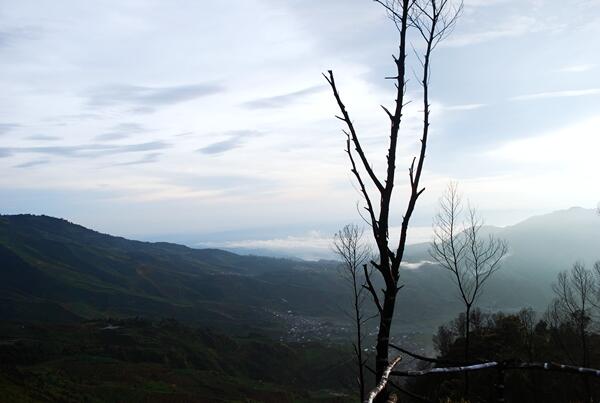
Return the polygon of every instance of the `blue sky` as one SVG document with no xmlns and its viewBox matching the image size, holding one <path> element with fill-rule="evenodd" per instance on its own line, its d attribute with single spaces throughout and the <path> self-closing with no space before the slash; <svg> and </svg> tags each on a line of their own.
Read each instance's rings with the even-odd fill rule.
<svg viewBox="0 0 600 403">
<path fill-rule="evenodd" d="M 378 105 L 393 103 L 393 86 L 384 77 L 394 70 L 391 55 L 397 51 L 397 33 L 380 6 L 368 0 L 242 0 L 223 2 L 130 0 L 86 2 L 61 0 L 52 2 L 0 1 L 0 155 L 0 212 L 5 213 L 35 213 L 63 217 L 104 232 L 140 238 L 171 239 L 257 247 L 311 243 L 326 250 L 330 234 L 346 222 L 357 221 L 356 203 L 360 200 L 349 172 L 334 101 L 320 72 L 333 68 L 340 89 L 376 168 L 380 170 L 386 144 L 387 120 Z M 423 180 L 427 189 L 416 211 L 412 241 L 426 240 L 437 200 L 449 180 L 455 180 L 492 225 L 508 225 L 529 216 L 576 205 L 593 208 L 600 199 L 597 156 L 600 144 L 600 2 L 591 0 L 466 0 L 464 12 L 452 36 L 439 46 L 434 56 L 432 87 L 432 134 Z M 419 94 L 415 78 L 409 85 L 410 106 L 401 136 L 399 170 L 394 225 L 398 225 L 406 193 L 407 178 L 402 173 L 416 151 L 419 125 Z"/>
</svg>

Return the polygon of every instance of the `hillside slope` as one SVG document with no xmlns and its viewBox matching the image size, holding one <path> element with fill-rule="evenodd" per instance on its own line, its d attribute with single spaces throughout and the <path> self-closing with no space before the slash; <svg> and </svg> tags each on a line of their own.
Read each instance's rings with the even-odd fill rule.
<svg viewBox="0 0 600 403">
<path fill-rule="evenodd" d="M 243 324 L 264 326 L 273 321 L 273 311 L 296 311 L 301 315 L 338 316 L 335 300 L 339 297 L 335 272 L 323 269 L 320 265 L 290 260 L 237 255 L 219 250 L 197 250 L 174 244 L 137 242 L 98 233 L 60 219 L 42 216 L 0 216 L 0 295 L 1 301 L 0 317 L 4 319 L 37 319 L 58 320 L 110 316 L 133 316 L 170 317 L 206 324 Z M 318 282 L 311 279 L 318 275 Z M 315 290 L 317 283 L 322 286 Z"/>
<path fill-rule="evenodd" d="M 43 216 L 0 216 L 0 319 L 26 320 L 71 321 L 83 318 L 144 316 L 154 318 L 172 317 L 191 323 L 228 328 L 234 327 L 264 331 L 329 333 L 321 328 L 325 324 L 331 329 L 344 328 L 346 319 L 342 312 L 350 301 L 347 286 L 338 276 L 334 262 L 307 262 L 298 260 L 239 255 L 215 249 L 194 249 L 175 244 L 140 242 L 99 233 L 60 219 Z M 528 305 L 542 312 L 551 297 L 551 285 L 558 271 L 566 269 L 576 260 L 590 263 L 600 257 L 600 219 L 593 210 L 575 208 L 529 219 L 516 225 L 493 230 L 496 235 L 508 241 L 511 250 L 501 270 L 488 284 L 479 305 L 487 310 L 515 310 Z M 441 323 L 455 316 L 462 309 L 448 273 L 426 262 L 418 269 L 403 269 L 401 281 L 405 286 L 399 294 L 396 324 L 402 332 L 429 332 Z M 410 247 L 406 254 L 410 262 L 429 261 L 426 243 Z"/>
</svg>

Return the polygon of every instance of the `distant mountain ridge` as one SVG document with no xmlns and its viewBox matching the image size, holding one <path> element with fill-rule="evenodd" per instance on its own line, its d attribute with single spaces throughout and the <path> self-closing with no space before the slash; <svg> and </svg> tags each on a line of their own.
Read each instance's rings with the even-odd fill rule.
<svg viewBox="0 0 600 403">
<path fill-rule="evenodd" d="M 300 260 L 239 255 L 215 249 L 194 249 L 175 244 L 134 241 L 99 233 L 61 219 L 44 216 L 22 215 L 2 215 L 0 219 L 0 319 L 64 321 L 112 316 L 119 317 L 143 316 L 156 318 L 168 317 L 208 326 L 257 328 L 263 331 L 280 331 L 283 325 L 281 313 L 333 322 L 345 320 L 340 310 L 348 301 L 348 290 L 337 274 L 335 261 L 308 262 Z M 574 208 L 531 218 L 513 226 L 493 229 L 495 235 L 508 241 L 511 250 L 502 269 L 489 283 L 479 305 L 488 310 L 513 310 L 529 305 L 542 312 L 551 297 L 551 285 L 558 271 L 568 269 L 575 261 L 592 262 L 600 257 L 600 217 L 592 210 Z M 445 272 L 429 262 L 428 244 L 410 246 L 406 255 L 409 262 L 423 262 L 419 269 L 405 269 L 402 273 L 403 288 L 398 298 L 397 323 L 403 330 L 429 331 L 461 310 L 453 285 Z"/>
<path fill-rule="evenodd" d="M 567 269 L 577 261 L 591 263 L 600 259 L 600 214 L 594 209 L 587 209 L 579 207 L 573 207 L 568 209 L 531 217 L 516 224 L 504 227 L 485 227 L 484 232 L 506 240 L 509 246 L 509 255 L 506 260 L 506 267 L 517 270 L 524 274 L 534 274 L 540 271 L 554 274 L 559 271 Z M 429 244 L 411 245 L 408 256 L 412 259 L 430 259 L 428 252 Z"/>
</svg>

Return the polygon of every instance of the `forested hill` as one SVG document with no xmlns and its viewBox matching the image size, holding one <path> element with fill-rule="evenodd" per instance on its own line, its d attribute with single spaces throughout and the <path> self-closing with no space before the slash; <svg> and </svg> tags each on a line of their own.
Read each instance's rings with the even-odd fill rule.
<svg viewBox="0 0 600 403">
<path fill-rule="evenodd" d="M 290 310 L 305 315 L 338 316 L 339 287 L 335 286 L 338 278 L 331 264 L 239 255 L 219 250 L 209 249 L 197 250 L 174 244 L 138 242 L 99 233 L 61 219 L 44 216 L 23 215 L 5 216 L 0 217 L 0 319 L 64 320 L 112 316 L 172 317 L 204 324 L 243 324 L 265 326 L 273 322 L 274 312 Z"/>
<path fill-rule="evenodd" d="M 25 320 L 68 321 L 84 318 L 143 316 L 153 318 L 171 317 L 188 322 L 221 328 L 234 326 L 263 331 L 285 331 L 309 320 L 330 324 L 334 328 L 346 319 L 341 310 L 349 302 L 347 285 L 339 277 L 334 262 L 308 262 L 299 260 L 239 255 L 215 249 L 194 249 L 175 244 L 139 242 L 99 233 L 61 219 L 29 215 L 0 216 L 0 319 Z M 594 210 L 574 208 L 528 219 L 514 226 L 492 229 L 496 235 L 507 240 L 510 250 L 501 270 L 487 285 L 479 305 L 486 310 L 515 310 L 528 305 L 542 312 L 551 297 L 551 285 L 558 271 L 567 269 L 577 260 L 590 263 L 600 257 L 600 218 Z M 461 311 L 450 278 L 433 264 L 424 263 L 418 270 L 403 270 L 402 279 L 405 286 L 399 294 L 396 324 L 404 331 L 431 331 Z M 410 246 L 407 256 L 413 262 L 430 260 L 426 244 Z"/>
</svg>

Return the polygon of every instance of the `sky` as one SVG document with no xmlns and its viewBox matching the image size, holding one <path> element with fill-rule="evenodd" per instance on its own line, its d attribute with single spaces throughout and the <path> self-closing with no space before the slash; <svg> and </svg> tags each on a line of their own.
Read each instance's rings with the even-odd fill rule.
<svg viewBox="0 0 600 403">
<path fill-rule="evenodd" d="M 103 232 L 140 239 L 177 241 L 202 246 L 281 249 L 309 258 L 330 251 L 330 235 L 347 222 L 358 222 L 361 199 L 349 170 L 341 122 L 335 119 L 336 105 L 322 73 L 332 68 L 342 95 L 376 171 L 382 175 L 388 128 L 381 104 L 393 106 L 394 83 L 383 78 L 394 73 L 392 54 L 397 53 L 398 33 L 381 6 L 370 0 L 271 0 L 189 1 L 182 0 L 70 1 L 0 1 L 0 214 L 30 213 L 57 216 Z M 598 158 L 600 136 L 600 0 L 467 0 L 454 32 L 433 53 L 431 90 L 432 128 L 422 182 L 426 188 L 413 218 L 410 242 L 427 241 L 438 199 L 449 181 L 458 181 L 461 190 L 491 225 L 507 226 L 530 216 L 575 206 L 594 207 L 599 202 Z M 407 97 L 411 99 L 400 135 L 397 183 L 391 225 L 398 228 L 407 197 L 407 167 L 418 149 L 422 109 L 416 73 L 410 70 Z M 420 51 L 422 46 L 415 38 L 414 49 Z"/>
</svg>

